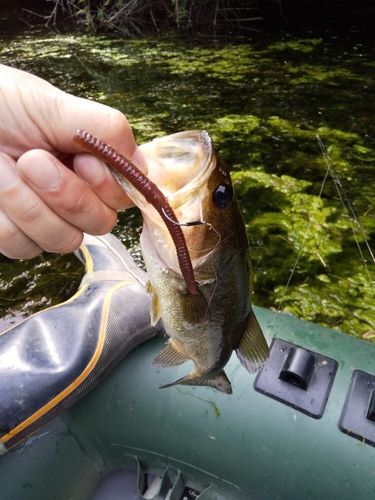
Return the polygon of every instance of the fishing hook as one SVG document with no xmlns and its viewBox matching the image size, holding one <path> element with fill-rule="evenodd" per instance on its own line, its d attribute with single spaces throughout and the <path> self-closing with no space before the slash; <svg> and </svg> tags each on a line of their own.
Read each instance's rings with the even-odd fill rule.
<svg viewBox="0 0 375 500">
<path fill-rule="evenodd" d="M 194 221 L 183 223 L 177 222 L 169 218 L 168 214 L 165 211 L 163 207 L 162 210 L 164 214 L 164 215 L 170 222 L 181 227 L 182 226 L 187 227 L 191 226 L 204 225 L 211 225 L 205 221 L 201 220 Z"/>
</svg>

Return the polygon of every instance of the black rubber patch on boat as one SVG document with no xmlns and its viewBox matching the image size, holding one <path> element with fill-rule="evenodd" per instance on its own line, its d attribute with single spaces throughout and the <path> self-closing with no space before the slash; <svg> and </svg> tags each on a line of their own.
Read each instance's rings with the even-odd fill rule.
<svg viewBox="0 0 375 500">
<path fill-rule="evenodd" d="M 353 373 L 346 398 L 340 418 L 339 423 L 339 428 L 342 432 L 370 445 L 375 446 L 375 376 L 356 369 Z"/>
<path fill-rule="evenodd" d="M 338 366 L 338 362 L 320 354 L 295 345 L 280 339 L 274 339 L 271 347 L 269 360 L 257 376 L 254 385 L 254 389 L 259 392 L 304 413 L 313 418 L 318 419 L 322 417 Z"/>
</svg>

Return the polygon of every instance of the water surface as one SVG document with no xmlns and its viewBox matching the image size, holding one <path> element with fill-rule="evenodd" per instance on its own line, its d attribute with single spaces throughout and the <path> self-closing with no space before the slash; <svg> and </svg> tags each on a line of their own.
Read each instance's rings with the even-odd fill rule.
<svg viewBox="0 0 375 500">
<path fill-rule="evenodd" d="M 124 40 L 98 36 L 42 34 L 34 33 L 0 40 L 0 61 L 30 71 L 73 94 L 99 101 L 122 110 L 132 124 L 138 143 L 181 130 L 203 128 L 211 134 L 220 153 L 230 165 L 247 226 L 254 264 L 254 304 L 277 309 L 361 337 L 375 330 L 374 293 L 375 269 L 356 226 L 342 205 L 330 175 L 321 189 L 328 168 L 316 139 L 317 133 L 322 139 L 370 244 L 375 231 L 374 167 L 375 163 L 374 104 L 375 77 L 374 44 L 354 33 L 341 35 L 311 32 L 296 37 L 283 32 L 275 35 L 255 34 L 252 38 L 214 39 L 183 39 L 167 36 L 160 39 Z M 83 271 L 74 256 L 45 255 L 28 262 L 12 262 L 4 258 L 0 262 L 0 315 L 10 318 L 21 313 L 26 314 L 68 298 L 77 287 Z M 115 232 L 140 261 L 138 241 L 142 220 L 136 209 L 121 213 Z M 367 269 L 358 249 L 358 244 L 363 253 Z"/>
</svg>

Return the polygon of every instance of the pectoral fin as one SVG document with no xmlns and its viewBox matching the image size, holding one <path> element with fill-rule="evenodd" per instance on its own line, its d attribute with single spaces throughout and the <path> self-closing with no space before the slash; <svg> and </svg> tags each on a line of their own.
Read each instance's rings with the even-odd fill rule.
<svg viewBox="0 0 375 500">
<path fill-rule="evenodd" d="M 170 384 L 165 385 L 160 387 L 161 389 L 177 385 L 204 386 L 207 386 L 215 388 L 220 391 L 227 394 L 232 394 L 232 387 L 230 381 L 223 370 L 212 377 L 207 377 L 197 376 L 190 374 Z"/>
<path fill-rule="evenodd" d="M 147 281 L 145 288 L 146 288 L 146 292 L 150 294 L 151 296 L 151 325 L 153 326 L 158 322 L 161 317 L 161 311 L 159 298 L 152 285 L 150 281 Z"/>
<path fill-rule="evenodd" d="M 246 330 L 241 339 L 238 346 L 235 350 L 239 360 L 249 373 L 254 373 L 260 369 L 266 362 L 269 356 L 269 350 L 263 333 L 253 311 L 251 311 L 248 317 L 248 321 Z"/>
<path fill-rule="evenodd" d="M 202 292 L 198 290 L 196 294 L 186 293 L 180 294 L 184 320 L 189 322 L 193 324 L 202 323 L 206 320 L 209 320 L 210 316 L 207 302 Z"/>
<path fill-rule="evenodd" d="M 173 341 L 169 340 L 163 348 L 155 358 L 152 364 L 156 366 L 167 367 L 172 367 L 180 365 L 189 360 L 173 346 Z"/>
</svg>

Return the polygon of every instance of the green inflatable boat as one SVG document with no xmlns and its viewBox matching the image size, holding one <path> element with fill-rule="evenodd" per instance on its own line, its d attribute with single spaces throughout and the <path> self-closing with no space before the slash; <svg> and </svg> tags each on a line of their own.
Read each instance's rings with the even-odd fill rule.
<svg viewBox="0 0 375 500">
<path fill-rule="evenodd" d="M 187 366 L 164 369 L 151 365 L 164 342 L 161 325 L 150 326 L 150 300 L 144 289 L 146 275 L 135 264 L 126 250 L 113 235 L 86 238 L 76 255 L 86 264 L 86 272 L 79 290 L 69 301 L 38 313 L 0 335 L 0 499 L 5 500 L 70 500 L 197 499 L 201 500 L 240 499 L 369 499 L 375 497 L 375 346 L 322 327 L 264 309 L 253 308 L 271 349 L 270 359 L 258 374 L 250 375 L 233 356 L 225 369 L 233 384 L 233 395 L 227 395 L 208 387 L 176 387 L 160 390 L 161 386 L 184 375 Z"/>
</svg>

